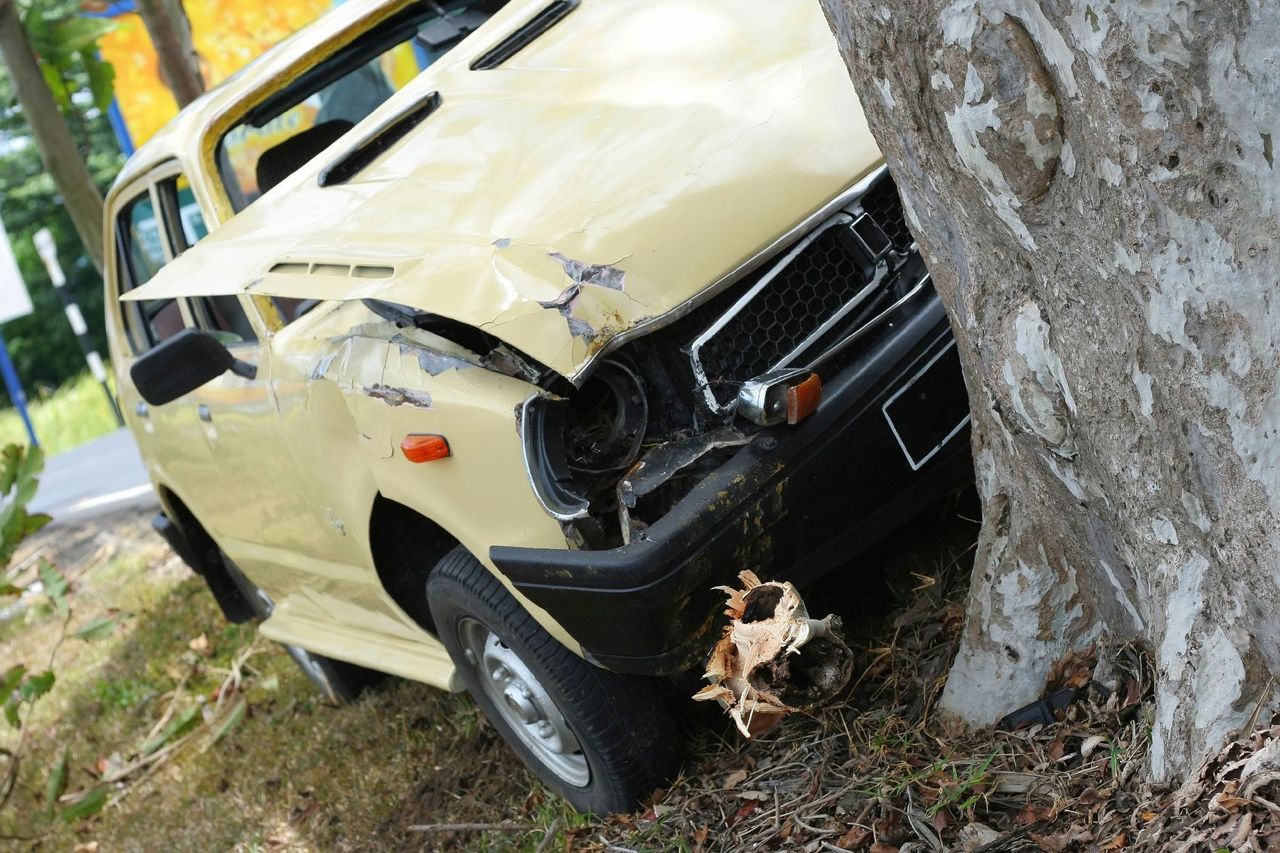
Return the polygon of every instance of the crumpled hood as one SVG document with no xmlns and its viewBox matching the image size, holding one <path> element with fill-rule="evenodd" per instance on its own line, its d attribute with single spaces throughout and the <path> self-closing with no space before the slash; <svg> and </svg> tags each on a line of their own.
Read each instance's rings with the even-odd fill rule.
<svg viewBox="0 0 1280 853">
<path fill-rule="evenodd" d="M 340 300 L 376 297 L 478 326 L 572 379 L 618 334 L 676 309 L 766 248 L 880 162 L 879 155 L 818 4 L 754 0 L 729 3 L 682 0 L 589 0 L 498 70 L 470 71 L 467 62 L 529 15 L 529 5 L 515 3 L 398 94 L 357 129 L 124 298 L 141 299 L 240 292 Z M 433 90 L 441 95 L 441 107 L 387 154 L 346 184 L 321 188 L 316 175 L 365 132 Z"/>
</svg>

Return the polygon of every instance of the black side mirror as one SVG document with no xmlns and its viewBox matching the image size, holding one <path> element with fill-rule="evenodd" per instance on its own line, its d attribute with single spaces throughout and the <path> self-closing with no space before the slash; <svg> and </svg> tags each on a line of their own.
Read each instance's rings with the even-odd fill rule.
<svg viewBox="0 0 1280 853">
<path fill-rule="evenodd" d="M 238 361 L 213 333 L 199 329 L 186 329 L 151 349 L 133 363 L 129 373 L 133 383 L 143 398 L 151 405 L 164 405 L 192 391 L 229 370 L 248 379 L 256 376 L 256 366 Z"/>
</svg>

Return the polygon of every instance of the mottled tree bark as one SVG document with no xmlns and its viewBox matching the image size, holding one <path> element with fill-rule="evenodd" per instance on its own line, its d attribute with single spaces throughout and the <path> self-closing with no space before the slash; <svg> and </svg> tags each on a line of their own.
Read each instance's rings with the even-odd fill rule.
<svg viewBox="0 0 1280 853">
<path fill-rule="evenodd" d="M 95 267 L 101 270 L 103 258 L 103 198 L 43 77 L 29 43 L 13 0 L 0 0 L 0 59 L 9 75 L 20 106 L 45 165 L 61 195 L 79 237 Z"/>
<path fill-rule="evenodd" d="M 200 96 L 205 90 L 198 56 L 193 45 L 189 21 L 180 0 L 138 0 L 138 10 L 143 20 L 157 55 L 163 80 L 173 94 L 180 107 L 184 107 Z"/>
<path fill-rule="evenodd" d="M 876 137 L 884 151 L 959 341 L 973 410 L 973 446 L 984 517 L 962 645 L 944 693 L 944 707 L 970 723 L 985 724 L 1040 695 L 1050 664 L 1072 650 L 1137 638 L 1150 646 L 1159 666 L 1151 768 L 1157 779 L 1181 776 L 1255 711 L 1276 708 L 1280 667 L 1280 264 L 1276 244 L 1280 181 L 1273 170 L 1273 138 L 1280 128 L 1280 7 L 1257 0 L 1146 0 L 822 0 Z"/>
</svg>

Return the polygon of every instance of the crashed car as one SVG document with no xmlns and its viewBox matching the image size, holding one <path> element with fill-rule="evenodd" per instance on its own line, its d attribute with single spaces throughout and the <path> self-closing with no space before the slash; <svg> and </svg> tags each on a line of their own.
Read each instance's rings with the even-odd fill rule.
<svg viewBox="0 0 1280 853">
<path fill-rule="evenodd" d="M 721 627 L 722 595 L 712 590 L 744 570 L 801 583 L 838 567 L 970 477 L 965 389 L 948 324 L 818 3 L 561 0 L 438 2 L 348 0 L 191 105 L 129 160 L 108 198 L 107 327 L 122 402 L 164 509 L 155 525 L 209 586 L 230 620 L 257 619 L 331 698 L 351 698 L 377 671 L 469 693 L 522 759 L 573 806 L 601 813 L 628 808 L 674 774 L 680 758 L 661 679 L 700 668 Z"/>
</svg>

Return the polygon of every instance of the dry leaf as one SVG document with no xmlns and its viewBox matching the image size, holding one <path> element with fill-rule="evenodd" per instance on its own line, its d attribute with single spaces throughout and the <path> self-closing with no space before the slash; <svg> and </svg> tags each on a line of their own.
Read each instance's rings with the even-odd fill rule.
<svg viewBox="0 0 1280 853">
<path fill-rule="evenodd" d="M 1103 736 L 1095 735 L 1084 740 L 1080 747 L 1079 752 L 1083 759 L 1088 759 L 1093 752 L 1102 744 L 1108 740 Z"/>
<path fill-rule="evenodd" d="M 871 836 L 870 831 L 863 827 L 859 826 L 853 826 L 836 840 L 835 846 L 849 850 L 856 849 L 864 846 Z"/>
<path fill-rule="evenodd" d="M 1212 804 L 1230 813 L 1236 813 L 1239 809 L 1256 804 L 1249 799 L 1233 796 L 1224 795 L 1215 797 Z"/>
<path fill-rule="evenodd" d="M 1125 833 L 1121 832 L 1108 842 L 1100 847 L 1101 850 L 1106 851 L 1124 849 L 1127 845 L 1127 837 Z"/>
<path fill-rule="evenodd" d="M 749 774 L 745 768 L 741 768 L 729 774 L 725 779 L 723 785 L 723 789 L 732 789 L 746 780 Z"/>
<path fill-rule="evenodd" d="M 730 820 L 731 825 L 759 811 L 761 808 L 760 802 L 755 800 L 750 800 L 743 805 L 738 809 Z"/>
</svg>

